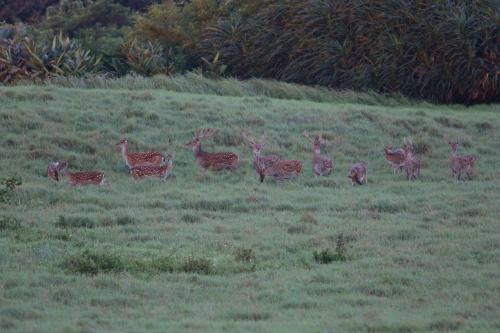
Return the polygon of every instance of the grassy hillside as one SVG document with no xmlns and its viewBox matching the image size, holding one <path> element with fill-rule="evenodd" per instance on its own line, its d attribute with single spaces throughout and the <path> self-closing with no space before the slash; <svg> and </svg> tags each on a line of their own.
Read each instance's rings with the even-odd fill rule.
<svg viewBox="0 0 500 333">
<path fill-rule="evenodd" d="M 500 178 L 500 122 L 498 105 L 468 108 L 413 104 L 374 98 L 368 104 L 358 103 L 365 97 L 333 98 L 321 103 L 302 98 L 291 100 L 232 93 L 227 96 L 174 92 L 157 89 L 88 89 L 54 86 L 0 87 L 0 167 L 3 176 L 20 175 L 23 181 L 8 204 L 0 204 L 0 331 L 5 332 L 196 332 L 338 332 L 428 332 L 432 331 L 491 332 L 500 330 L 500 275 L 499 192 Z M 239 136 L 238 127 L 245 127 L 255 135 L 268 132 L 267 151 L 302 160 L 305 169 L 299 179 L 288 184 L 260 183 L 251 167 L 251 152 Z M 174 181 L 132 181 L 115 144 L 122 135 L 128 137 L 132 150 L 156 149 L 175 153 Z M 241 164 L 236 173 L 215 174 L 198 171 L 191 152 L 183 147 L 198 127 L 217 127 L 220 131 L 203 145 L 208 151 L 227 150 L 240 154 Z M 409 184 L 402 175 L 393 175 L 381 152 L 385 145 L 400 145 L 403 137 L 412 134 L 424 166 L 421 179 Z M 45 177 L 47 162 L 52 159 L 68 159 L 72 170 L 101 169 L 112 184 L 109 188 L 88 187 L 70 188 L 65 180 L 55 185 Z M 477 177 L 469 183 L 450 180 L 447 147 L 442 139 L 444 133 L 461 139 L 460 151 L 477 154 Z M 334 173 L 328 178 L 315 179 L 310 168 L 310 146 L 300 133 L 321 131 L 328 143 L 325 151 L 334 158 Z M 352 188 L 347 178 L 348 165 L 360 159 L 368 163 L 369 185 Z M 328 250 L 335 254 L 338 243 L 344 242 L 346 260 L 323 264 L 314 261 L 313 251 Z"/>
</svg>

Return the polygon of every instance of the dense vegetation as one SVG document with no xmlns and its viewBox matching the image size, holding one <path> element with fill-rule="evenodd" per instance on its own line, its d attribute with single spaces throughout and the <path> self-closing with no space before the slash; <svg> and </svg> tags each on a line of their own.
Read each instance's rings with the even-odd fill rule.
<svg viewBox="0 0 500 333">
<path fill-rule="evenodd" d="M 500 2 L 496 0 L 413 1 L 361 0 L 207 0 L 177 1 L 61 0 L 55 1 L 11 1 L 13 5 L 1 7 L 0 17 L 12 24 L 20 20 L 30 23 L 29 29 L 4 27 L 0 34 L 15 39 L 0 46 L 0 81 L 5 82 L 61 75 L 80 75 L 101 72 L 109 76 L 119 76 L 133 72 L 141 75 L 170 74 L 196 70 L 210 76 L 261 77 L 299 83 L 362 91 L 373 90 L 385 93 L 400 93 L 412 97 L 444 102 L 473 103 L 500 101 Z M 93 57 L 102 59 L 98 69 L 85 65 L 85 71 L 62 71 L 47 65 L 41 72 L 39 66 L 32 67 L 33 55 L 26 48 L 25 35 L 41 50 L 50 48 L 53 38 L 60 33 L 73 39 L 83 52 L 91 52 Z"/>
<path fill-rule="evenodd" d="M 499 311 L 500 201 L 500 123 L 495 106 L 438 106 L 426 103 L 413 104 L 372 94 L 337 93 L 275 82 L 214 80 L 192 75 L 150 78 L 127 77 L 116 80 L 53 78 L 53 85 L 0 87 L 0 148 L 1 190 L 6 188 L 0 208 L 0 331 L 5 332 L 331 332 L 496 332 L 500 326 Z M 251 166 L 251 150 L 241 139 L 240 126 L 257 136 L 266 131 L 269 139 L 264 151 L 303 161 L 304 171 L 296 181 L 279 185 L 271 181 L 261 184 Z M 174 180 L 133 182 L 115 145 L 121 136 L 128 137 L 132 151 L 151 149 L 175 153 Z M 183 147 L 197 127 L 219 127 L 219 132 L 203 144 L 207 151 L 225 150 L 240 154 L 240 167 L 235 173 L 209 173 L 198 170 L 191 151 Z M 410 184 L 403 175 L 394 175 L 382 154 L 382 147 L 400 145 L 404 136 L 412 135 L 424 164 L 421 179 Z M 69 159 L 71 170 L 102 170 L 112 186 L 70 188 L 65 177 L 56 185 L 45 176 L 48 160 Z M 459 152 L 477 155 L 477 174 L 473 182 L 452 181 L 448 167 L 449 151 L 442 134 L 461 139 Z M 327 141 L 324 152 L 334 158 L 334 172 L 327 178 L 314 178 L 310 165 L 311 148 L 301 131 L 321 132 Z M 352 188 L 346 174 L 350 165 L 360 159 L 368 163 L 368 185 Z"/>
</svg>

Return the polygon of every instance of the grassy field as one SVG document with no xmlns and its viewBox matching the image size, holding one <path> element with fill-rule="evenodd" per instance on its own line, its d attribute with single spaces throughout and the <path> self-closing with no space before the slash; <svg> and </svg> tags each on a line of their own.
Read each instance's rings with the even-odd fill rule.
<svg viewBox="0 0 500 333">
<path fill-rule="evenodd" d="M 22 176 L 23 184 L 15 190 L 10 203 L 0 205 L 0 332 L 441 332 L 498 332 L 500 328 L 500 118 L 499 105 L 470 107 L 433 105 L 351 93 L 312 92 L 283 94 L 290 86 L 271 82 L 262 94 L 239 90 L 236 82 L 228 81 L 222 90 L 208 94 L 201 88 L 175 92 L 158 89 L 140 89 L 45 86 L 0 87 L 0 176 Z M 239 135 L 238 127 L 244 127 L 255 135 L 268 132 L 266 152 L 303 160 L 304 170 L 297 180 L 286 184 L 260 183 L 251 166 L 251 152 Z M 175 153 L 174 180 L 133 182 L 115 145 L 121 136 L 128 137 L 132 150 L 156 149 Z M 207 151 L 226 150 L 239 153 L 241 162 L 237 172 L 216 174 L 197 170 L 191 151 L 182 147 L 199 127 L 216 127 L 220 131 L 203 145 Z M 423 163 L 422 178 L 410 184 L 403 175 L 394 175 L 382 155 L 383 146 L 401 146 L 403 136 L 412 135 Z M 47 161 L 60 158 L 70 161 L 70 170 L 102 170 L 112 185 L 108 188 L 91 187 L 69 188 L 65 179 L 55 185 L 46 178 Z M 476 179 L 468 183 L 450 179 L 448 147 L 442 140 L 444 134 L 461 139 L 460 153 L 474 153 L 478 159 Z M 310 147 L 301 131 L 322 132 L 328 143 L 324 151 L 334 158 L 334 172 L 328 178 L 313 178 Z M 368 163 L 368 185 L 352 188 L 346 175 L 350 164 L 360 160 Z M 328 250 L 331 263 L 316 262 L 313 252 Z"/>
</svg>

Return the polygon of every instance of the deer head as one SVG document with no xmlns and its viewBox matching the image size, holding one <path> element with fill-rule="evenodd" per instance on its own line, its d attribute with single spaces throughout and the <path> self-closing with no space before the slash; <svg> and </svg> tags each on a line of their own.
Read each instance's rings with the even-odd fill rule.
<svg viewBox="0 0 500 333">
<path fill-rule="evenodd" d="M 201 144 L 201 140 L 209 137 L 214 135 L 215 134 L 217 130 L 216 129 L 208 128 L 204 128 L 198 130 L 193 137 L 189 142 L 184 145 L 187 147 L 196 147 L 200 145 Z"/>
<path fill-rule="evenodd" d="M 411 137 L 407 138 L 405 136 L 403 140 L 404 146 L 404 150 L 409 153 L 411 153 L 413 150 L 414 145 Z"/>
<path fill-rule="evenodd" d="M 325 142 L 321 134 L 316 135 L 312 140 L 306 130 L 305 132 L 304 130 L 303 135 L 312 145 L 314 149 L 318 149 L 325 144 Z"/>
<path fill-rule="evenodd" d="M 449 147 L 450 153 L 455 154 L 456 154 L 458 147 L 458 141 L 450 139 L 445 133 L 444 138 L 445 142 L 447 143 Z"/>
<path fill-rule="evenodd" d="M 126 138 L 121 138 L 116 145 L 117 149 L 122 149 L 122 148 L 127 146 L 128 144 L 128 142 Z"/>
<path fill-rule="evenodd" d="M 254 139 L 254 138 L 244 131 L 242 129 L 241 133 L 245 141 L 250 145 L 252 149 L 254 154 L 259 155 L 260 155 L 261 152 L 266 142 L 267 136 L 265 133 L 261 136 L 259 140 Z"/>
</svg>

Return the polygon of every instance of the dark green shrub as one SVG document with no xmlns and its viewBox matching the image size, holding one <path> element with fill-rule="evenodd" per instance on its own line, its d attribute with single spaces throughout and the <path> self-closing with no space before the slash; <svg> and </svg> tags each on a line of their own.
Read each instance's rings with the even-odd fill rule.
<svg viewBox="0 0 500 333">
<path fill-rule="evenodd" d="M 125 268 L 123 260 L 118 256 L 108 251 L 99 252 L 94 250 L 87 249 L 81 253 L 74 255 L 67 259 L 64 265 L 66 268 L 72 272 L 83 274 L 94 275 L 100 273 L 117 273 L 122 272 Z"/>
<path fill-rule="evenodd" d="M 337 238 L 336 248 L 334 252 L 328 249 L 326 249 L 319 251 L 314 251 L 313 256 L 315 261 L 321 264 L 327 264 L 336 261 L 342 262 L 347 261 L 345 242 L 344 236 L 341 233 Z"/>
<path fill-rule="evenodd" d="M 201 222 L 201 220 L 200 216 L 192 214 L 183 214 L 181 218 L 182 221 L 188 223 L 197 223 Z"/>
<path fill-rule="evenodd" d="M 57 227 L 62 228 L 93 228 L 97 225 L 96 221 L 84 216 L 59 216 L 59 220 L 56 224 Z"/>
<path fill-rule="evenodd" d="M 21 223 L 16 219 L 12 217 L 2 216 L 0 218 L 0 230 L 17 230 L 21 228 Z"/>
<path fill-rule="evenodd" d="M 9 202 L 14 191 L 16 187 L 22 185 L 22 179 L 19 177 L 11 176 L 13 177 L 6 178 L 2 178 L 0 179 L 0 183 L 3 187 L 4 188 L 0 188 L 0 203 L 5 203 Z"/>
<path fill-rule="evenodd" d="M 178 270 L 183 272 L 190 273 L 209 274 L 213 273 L 213 267 L 212 262 L 208 259 L 200 257 L 195 257 L 194 255 L 190 255 L 179 259 L 178 264 Z"/>
<path fill-rule="evenodd" d="M 250 263 L 254 263 L 255 261 L 255 252 L 250 248 L 237 248 L 234 254 L 235 260 L 239 262 Z"/>
</svg>

